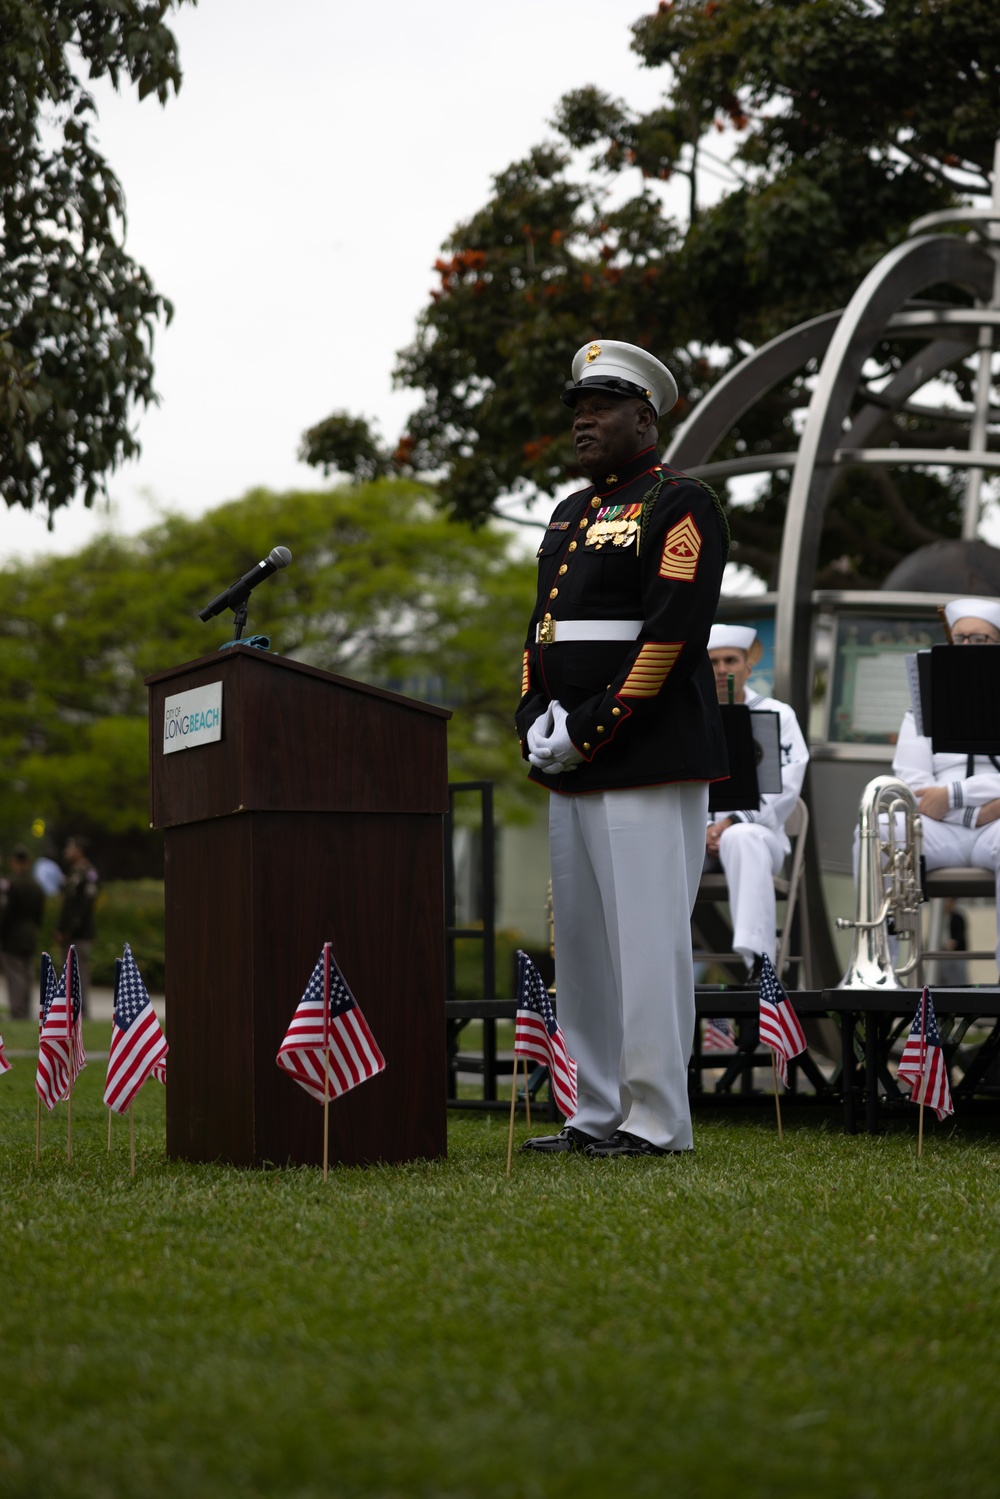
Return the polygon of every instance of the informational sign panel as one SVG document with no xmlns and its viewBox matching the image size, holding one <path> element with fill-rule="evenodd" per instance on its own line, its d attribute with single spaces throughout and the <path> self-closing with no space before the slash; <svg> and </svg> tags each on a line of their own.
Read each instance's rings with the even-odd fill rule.
<svg viewBox="0 0 1000 1499">
<path fill-rule="evenodd" d="M 911 699 L 906 657 L 929 647 L 944 637 L 939 622 L 912 618 L 850 615 L 845 613 L 838 617 L 832 670 L 833 676 L 828 740 L 843 743 L 894 744 Z"/>
<path fill-rule="evenodd" d="M 221 740 L 222 681 L 218 681 L 165 699 L 164 710 L 163 753 L 167 754 Z"/>
</svg>

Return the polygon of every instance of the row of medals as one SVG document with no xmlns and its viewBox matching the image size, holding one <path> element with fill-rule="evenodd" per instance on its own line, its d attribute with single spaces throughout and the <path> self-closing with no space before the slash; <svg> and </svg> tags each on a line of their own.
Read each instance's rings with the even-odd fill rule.
<svg viewBox="0 0 1000 1499">
<path fill-rule="evenodd" d="M 587 533 L 585 546 L 600 551 L 607 542 L 617 547 L 630 546 L 638 530 L 638 517 L 627 519 L 623 518 L 597 519 Z"/>
</svg>

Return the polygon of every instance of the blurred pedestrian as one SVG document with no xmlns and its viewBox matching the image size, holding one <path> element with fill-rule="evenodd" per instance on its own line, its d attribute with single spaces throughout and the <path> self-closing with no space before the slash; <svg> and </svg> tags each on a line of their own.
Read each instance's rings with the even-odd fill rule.
<svg viewBox="0 0 1000 1499">
<path fill-rule="evenodd" d="M 36 858 L 32 871 L 35 879 L 42 888 L 47 897 L 53 897 L 61 893 L 65 883 L 65 877 L 61 868 L 55 860 L 46 856 Z"/>
<path fill-rule="evenodd" d="M 3 950 L 3 965 L 7 980 L 11 1018 L 24 1020 L 29 1016 L 35 958 L 38 950 L 39 931 L 44 911 L 45 893 L 32 874 L 30 853 L 23 845 L 16 845 L 10 856 L 11 877 L 0 896 L 0 944 Z"/>
<path fill-rule="evenodd" d="M 75 835 L 67 837 L 63 855 L 67 870 L 61 911 L 55 938 L 61 949 L 63 965 L 70 945 L 75 946 L 80 973 L 83 1015 L 89 1018 L 90 971 L 90 958 L 94 935 L 94 909 L 99 889 L 99 876 L 89 859 L 85 840 Z"/>
</svg>

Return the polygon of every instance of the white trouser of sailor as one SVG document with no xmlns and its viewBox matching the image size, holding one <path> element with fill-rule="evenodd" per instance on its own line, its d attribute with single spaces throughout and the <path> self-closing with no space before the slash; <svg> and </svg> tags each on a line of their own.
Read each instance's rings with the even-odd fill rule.
<svg viewBox="0 0 1000 1499">
<path fill-rule="evenodd" d="M 726 876 L 733 929 L 733 949 L 742 955 L 749 968 L 756 954 L 766 954 L 773 964 L 776 953 L 776 902 L 773 878 L 781 873 L 787 850 L 787 841 L 781 833 L 757 823 L 736 822 L 722 833 L 719 845 L 719 861 Z"/>
</svg>

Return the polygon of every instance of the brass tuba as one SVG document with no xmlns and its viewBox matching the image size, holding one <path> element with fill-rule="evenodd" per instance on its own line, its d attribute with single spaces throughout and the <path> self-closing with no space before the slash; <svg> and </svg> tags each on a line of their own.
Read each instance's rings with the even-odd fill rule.
<svg viewBox="0 0 1000 1499">
<path fill-rule="evenodd" d="M 837 918 L 837 928 L 856 930 L 849 965 L 838 987 L 888 991 L 906 987 L 898 980 L 916 970 L 921 960 L 921 882 L 922 826 L 914 792 L 903 781 L 891 776 L 878 776 L 865 787 L 859 806 L 860 849 L 856 886 L 856 919 Z M 893 961 L 889 941 L 890 935 L 907 944 L 906 962 Z M 897 813 L 904 817 L 904 836 L 897 830 Z M 887 817 L 886 838 L 881 837 L 881 817 Z"/>
</svg>

